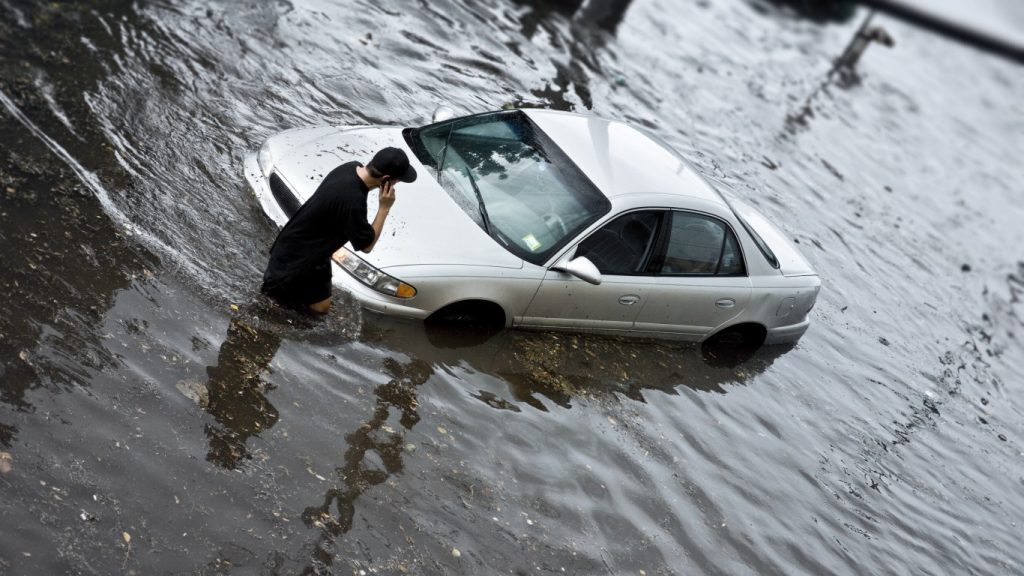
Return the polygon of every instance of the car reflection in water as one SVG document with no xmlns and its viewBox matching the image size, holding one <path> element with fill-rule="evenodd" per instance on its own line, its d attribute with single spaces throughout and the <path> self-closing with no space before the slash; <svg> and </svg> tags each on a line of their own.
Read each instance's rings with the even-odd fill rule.
<svg viewBox="0 0 1024 576">
<path fill-rule="evenodd" d="M 569 408 L 574 398 L 618 394 L 643 402 L 652 394 L 674 394 L 680 385 L 702 392 L 726 393 L 730 386 L 744 384 L 770 366 L 788 347 L 737 348 L 733 343 L 696 345 L 628 340 L 592 335 L 520 331 L 416 322 L 366 314 L 359 339 L 370 345 L 386 344 L 390 356 L 407 356 L 407 363 L 387 358 L 382 368 L 391 380 L 374 388 L 371 416 L 355 425 L 344 437 L 347 445 L 342 462 L 334 466 L 333 485 L 301 514 L 304 524 L 320 531 L 307 571 L 334 564 L 334 541 L 351 530 L 358 499 L 366 492 L 404 470 L 405 435 L 420 421 L 418 391 L 435 373 L 435 366 L 469 364 L 474 370 L 499 377 L 509 386 L 506 398 L 486 390 L 466 391 L 469 395 L 495 409 L 519 412 L 529 408 L 546 411 L 546 402 Z M 246 441 L 274 426 L 280 417 L 269 396 L 275 387 L 264 379 L 282 339 L 273 323 L 235 317 L 219 350 L 217 365 L 208 368 L 208 400 L 200 402 L 216 421 L 204 428 L 209 442 L 208 461 L 228 469 L 240 468 L 250 456 Z M 396 418 L 402 429 L 387 425 Z"/>
<path fill-rule="evenodd" d="M 645 402 L 644 390 L 673 394 L 680 385 L 696 391 L 725 393 L 729 385 L 744 384 L 752 377 L 763 372 L 777 359 L 794 347 L 790 345 L 759 347 L 725 339 L 708 341 L 701 345 L 659 341 L 646 341 L 589 334 L 480 328 L 433 323 L 421 323 L 367 314 L 363 329 L 363 340 L 385 342 L 389 348 L 437 364 L 454 365 L 466 361 L 478 372 L 498 376 L 508 385 L 510 398 L 502 400 L 484 392 L 479 398 L 497 408 L 519 410 L 523 404 L 545 411 L 544 398 L 562 407 L 570 407 L 573 397 L 578 395 L 593 396 L 614 393 Z"/>
</svg>

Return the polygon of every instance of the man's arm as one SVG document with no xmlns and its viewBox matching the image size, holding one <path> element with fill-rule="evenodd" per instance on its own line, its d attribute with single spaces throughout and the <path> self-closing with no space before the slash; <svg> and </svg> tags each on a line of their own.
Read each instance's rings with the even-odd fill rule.
<svg viewBox="0 0 1024 576">
<path fill-rule="evenodd" d="M 394 184 L 389 180 L 381 185 L 379 196 L 379 206 L 376 214 L 374 220 L 371 225 L 375 233 L 375 237 L 373 242 L 362 250 L 365 253 L 369 253 L 374 247 L 381 236 L 383 229 L 384 223 L 395 201 Z"/>
</svg>

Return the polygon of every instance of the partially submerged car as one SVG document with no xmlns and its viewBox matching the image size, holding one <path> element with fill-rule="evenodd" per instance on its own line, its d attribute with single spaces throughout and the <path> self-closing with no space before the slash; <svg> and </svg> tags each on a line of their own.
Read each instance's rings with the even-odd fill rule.
<svg viewBox="0 0 1024 576">
<path fill-rule="evenodd" d="M 391 145 L 405 150 L 421 178 L 400 186 L 382 237 L 369 255 L 343 249 L 335 259 L 334 283 L 352 295 L 365 308 L 390 315 L 429 320 L 463 319 L 506 326 L 702 341 L 712 337 L 738 337 L 749 344 L 795 342 L 807 329 L 821 279 L 789 239 L 749 204 L 725 197 L 666 144 L 628 124 L 587 115 L 526 108 L 438 120 L 423 127 L 321 126 L 292 130 L 273 136 L 246 158 L 245 173 L 266 215 L 282 226 L 335 166 L 351 160 L 368 161 L 378 149 Z M 368 212 L 374 214 L 375 194 L 370 194 Z"/>
</svg>

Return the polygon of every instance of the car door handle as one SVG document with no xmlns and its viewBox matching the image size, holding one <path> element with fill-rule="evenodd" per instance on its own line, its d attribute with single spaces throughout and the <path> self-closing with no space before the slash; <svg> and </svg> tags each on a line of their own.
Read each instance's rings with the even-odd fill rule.
<svg viewBox="0 0 1024 576">
<path fill-rule="evenodd" d="M 728 298 L 724 298 L 716 301 L 715 305 L 720 308 L 727 309 L 725 308 L 730 308 L 734 307 L 736 303 L 734 299 Z"/>
<path fill-rule="evenodd" d="M 623 305 L 627 305 L 627 306 L 635 304 L 640 301 L 640 297 L 636 295 L 624 295 L 619 298 L 619 303 Z"/>
</svg>

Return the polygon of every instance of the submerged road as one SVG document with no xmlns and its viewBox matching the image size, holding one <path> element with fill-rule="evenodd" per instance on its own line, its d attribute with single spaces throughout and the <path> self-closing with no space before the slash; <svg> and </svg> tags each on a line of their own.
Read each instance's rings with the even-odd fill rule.
<svg viewBox="0 0 1024 576">
<path fill-rule="evenodd" d="M 842 78 L 829 72 L 866 13 L 857 10 L 823 19 L 769 2 L 640 0 L 602 3 L 477 0 L 470 2 L 38 2 L 0 1 L 0 574 L 534 574 L 1009 574 L 1023 571 L 1024 469 L 1021 388 L 1024 383 L 1024 227 L 1019 151 L 1024 149 L 1024 80 L 1019 66 L 880 15 L 874 20 L 897 41 L 892 49 L 873 45 Z M 823 277 L 810 331 L 794 349 L 768 348 L 739 363 L 680 345 L 508 330 L 483 340 L 367 314 L 344 302 L 325 321 L 309 321 L 272 309 L 257 295 L 259 277 L 275 232 L 243 182 L 240 160 L 269 134 L 308 123 L 421 125 L 441 103 L 463 113 L 526 105 L 588 112 L 644 125 L 786 229 Z"/>
</svg>

